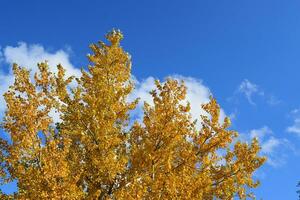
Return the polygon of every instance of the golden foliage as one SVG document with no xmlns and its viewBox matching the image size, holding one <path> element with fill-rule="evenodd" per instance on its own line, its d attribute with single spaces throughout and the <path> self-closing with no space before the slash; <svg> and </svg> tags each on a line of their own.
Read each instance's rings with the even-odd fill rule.
<svg viewBox="0 0 300 200">
<path fill-rule="evenodd" d="M 163 83 L 156 81 L 156 89 L 151 92 L 154 105 L 144 104 L 144 114 L 143 123 L 136 122 L 129 128 L 129 112 L 135 108 L 137 100 L 128 103 L 127 99 L 134 87 L 131 77 L 131 57 L 119 46 L 123 36 L 120 32 L 114 30 L 107 35 L 110 44 L 100 43 L 91 45 L 92 55 L 87 56 L 91 63 L 87 71 L 82 70 L 82 76 L 74 81 L 74 77 L 65 77 L 65 71 L 60 64 L 56 74 L 50 72 L 47 62 L 38 64 L 39 71 L 32 78 L 29 71 L 15 64 L 13 67 L 15 82 L 4 95 L 8 107 L 1 127 L 11 136 L 11 141 L 0 139 L 0 173 L 2 185 L 16 179 L 18 183 L 18 191 L 12 195 L 2 195 L 2 199 L 196 199 L 231 199 L 236 195 L 243 199 L 250 195 L 246 189 L 257 187 L 258 183 L 253 180 L 253 172 L 263 164 L 265 158 L 258 156 L 260 148 L 256 139 L 250 145 L 240 142 L 232 142 L 238 136 L 237 132 L 228 129 L 230 125 L 229 117 L 220 123 L 220 108 L 215 99 L 202 106 L 209 116 L 202 116 L 202 127 L 198 131 L 190 116 L 190 104 L 183 104 L 186 94 L 186 88 L 183 83 L 170 79 Z M 61 121 L 53 125 L 53 112 L 59 113 Z"/>
</svg>

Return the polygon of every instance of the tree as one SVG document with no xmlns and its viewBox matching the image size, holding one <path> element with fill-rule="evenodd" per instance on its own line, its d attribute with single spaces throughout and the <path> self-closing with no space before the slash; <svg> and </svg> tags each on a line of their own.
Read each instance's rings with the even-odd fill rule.
<svg viewBox="0 0 300 200">
<path fill-rule="evenodd" d="M 119 46 L 123 36 L 120 31 L 113 30 L 106 37 L 110 43 L 91 44 L 92 55 L 88 56 L 90 63 L 86 72 L 83 68 L 81 78 L 65 77 L 65 69 L 59 64 L 57 73 L 50 72 L 47 62 L 38 64 L 39 72 L 32 78 L 29 71 L 15 64 L 13 67 L 15 82 L 4 95 L 7 105 L 2 127 L 11 137 L 10 141 L 0 139 L 1 184 L 16 180 L 18 184 L 18 191 L 12 195 L 2 194 L 2 199 L 156 199 L 232 199 L 235 195 L 243 199 L 252 194 L 246 189 L 258 187 L 259 182 L 252 179 L 253 173 L 264 163 L 265 158 L 258 155 L 260 147 L 256 138 L 250 144 L 239 142 L 233 142 L 239 133 L 229 129 L 230 123 L 229 117 L 220 123 L 220 108 L 215 99 L 202 106 L 208 115 L 203 115 L 200 130 L 196 126 L 196 122 L 191 119 L 190 104 L 184 104 L 187 89 L 182 82 L 170 79 L 163 83 L 156 81 L 156 89 L 151 92 L 154 105 L 144 104 L 143 123 L 135 122 L 130 126 L 129 112 L 134 109 L 138 101 L 128 102 L 127 100 L 134 87 L 131 77 L 131 65 L 130 56 Z M 53 112 L 60 113 L 60 121 L 54 125 Z"/>
</svg>

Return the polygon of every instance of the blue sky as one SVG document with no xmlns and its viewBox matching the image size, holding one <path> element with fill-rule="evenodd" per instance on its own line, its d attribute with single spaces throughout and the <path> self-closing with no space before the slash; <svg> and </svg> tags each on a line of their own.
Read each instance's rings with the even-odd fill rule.
<svg viewBox="0 0 300 200">
<path fill-rule="evenodd" d="M 300 1 L 293 0 L 285 1 L 272 0 L 192 1 L 155 1 L 91 1 L 27 1 L 1 0 L 0 5 L 0 92 L 5 91 L 6 84 L 10 82 L 9 65 L 14 61 L 29 65 L 45 58 L 55 63 L 59 60 L 76 74 L 77 68 L 87 65 L 86 55 L 89 51 L 88 44 L 104 39 L 103 35 L 114 27 L 121 29 L 125 36 L 122 46 L 132 55 L 133 73 L 139 82 L 136 94 L 147 97 L 146 93 L 151 87 L 153 77 L 161 79 L 167 76 L 183 78 L 193 89 L 188 100 L 203 102 L 207 101 L 207 94 L 212 93 L 221 105 L 225 114 L 232 117 L 233 124 L 232 128 L 238 130 L 246 140 L 257 135 L 264 148 L 264 154 L 271 158 L 256 175 L 263 183 L 255 192 L 258 199 L 297 199 L 296 188 L 297 181 L 300 180 L 300 84 Z M 6 186 L 5 191 L 12 191 L 15 186 Z"/>
</svg>

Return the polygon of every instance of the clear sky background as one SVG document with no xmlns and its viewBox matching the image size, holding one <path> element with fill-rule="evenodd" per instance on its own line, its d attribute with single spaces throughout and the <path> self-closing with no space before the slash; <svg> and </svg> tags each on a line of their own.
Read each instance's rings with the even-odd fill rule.
<svg viewBox="0 0 300 200">
<path fill-rule="evenodd" d="M 0 0 L 0 93 L 4 92 L 11 81 L 10 64 L 15 61 L 34 70 L 34 63 L 46 59 L 55 64 L 61 62 L 76 75 L 79 68 L 87 65 L 86 55 L 89 51 L 88 44 L 104 39 L 104 35 L 113 28 L 121 29 L 125 36 L 122 46 L 132 55 L 133 73 L 138 81 L 135 94 L 147 97 L 146 92 L 153 86 L 153 78 L 163 79 L 168 76 L 183 78 L 191 88 L 189 100 L 195 103 L 206 102 L 210 92 L 216 97 L 226 115 L 232 118 L 232 128 L 239 131 L 245 141 L 257 135 L 263 147 L 262 154 L 269 157 L 268 162 L 254 176 L 261 180 L 261 186 L 254 191 L 258 199 L 274 200 L 297 199 L 296 185 L 300 178 L 300 11 L 300 1 L 292 0 L 237 0 L 183 1 L 175 0 L 169 1 L 157 0 L 145 1 L 141 0 L 131 1 L 96 1 L 88 0 L 76 1 Z M 5 192 L 15 191 L 15 183 L 4 187 Z M 0 99 L 0 112 L 4 111 L 4 101 Z M 5 133 L 0 130 L 1 137 L 6 137 Z"/>
</svg>

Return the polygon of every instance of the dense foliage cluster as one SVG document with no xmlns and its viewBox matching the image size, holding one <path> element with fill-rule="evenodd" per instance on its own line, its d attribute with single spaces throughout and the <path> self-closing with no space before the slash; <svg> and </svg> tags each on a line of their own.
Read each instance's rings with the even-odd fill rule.
<svg viewBox="0 0 300 200">
<path fill-rule="evenodd" d="M 14 64 L 15 82 L 4 95 L 8 107 L 2 125 L 3 129 L 10 135 L 10 141 L 0 139 L 0 172 L 2 184 L 15 180 L 18 184 L 18 191 L 11 195 L 2 194 L 1 199 L 209 199 L 231 199 L 236 196 L 244 199 L 251 195 L 247 189 L 258 187 L 258 182 L 253 179 L 253 174 L 263 163 L 265 158 L 258 156 L 260 146 L 255 138 L 250 145 L 233 139 L 237 137 L 237 132 L 228 129 L 230 125 L 229 117 L 220 124 L 220 108 L 214 98 L 202 107 L 207 113 L 202 119 L 200 130 L 191 118 L 190 105 L 184 103 L 187 89 L 182 82 L 170 79 L 163 83 L 156 81 L 156 89 L 151 92 L 154 105 L 144 104 L 144 115 L 142 123 L 136 122 L 130 123 L 129 112 L 134 109 L 138 101 L 128 102 L 128 97 L 134 88 L 131 76 L 131 57 L 121 48 L 120 43 L 123 36 L 119 31 L 112 31 L 107 36 L 109 44 L 101 42 L 91 45 L 93 54 L 88 56 L 91 64 L 87 71 L 83 70 L 80 78 L 66 77 L 64 67 L 58 64 L 58 73 L 50 72 L 47 62 L 38 64 L 38 72 L 32 78 L 29 71 Z M 54 125 L 52 115 L 56 112 L 60 114 L 60 122 Z"/>
</svg>

